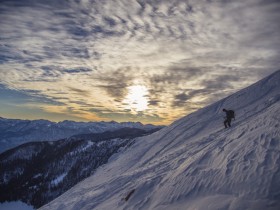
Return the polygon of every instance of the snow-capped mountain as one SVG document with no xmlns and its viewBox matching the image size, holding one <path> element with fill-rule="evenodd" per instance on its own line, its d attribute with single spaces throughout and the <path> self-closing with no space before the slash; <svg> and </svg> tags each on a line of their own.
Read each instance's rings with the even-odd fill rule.
<svg viewBox="0 0 280 210">
<path fill-rule="evenodd" d="M 126 127 L 131 128 L 135 128 L 149 130 L 156 128 L 156 126 L 148 124 L 144 125 L 138 122 L 126 122 L 118 123 L 113 121 L 111 122 L 86 122 L 64 121 L 56 123 L 46 120 L 24 120 L 10 119 L 0 118 L 0 153 L 6 150 L 27 142 L 36 141 L 40 141 L 57 140 L 70 137 L 77 134 L 90 133 L 99 133 L 107 131 L 111 131 Z"/>
<path fill-rule="evenodd" d="M 100 168 L 91 176 L 78 184 L 47 205 L 43 206 L 40 210 L 76 210 L 95 209 L 102 210 L 115 209 L 136 210 L 141 209 L 152 210 L 188 210 L 192 209 L 203 210 L 210 210 L 225 209 L 229 210 L 252 209 L 271 209 L 280 210 L 280 70 L 270 76 L 249 87 L 242 90 L 224 99 L 182 118 L 171 125 L 155 133 L 138 139 L 130 148 L 112 157 L 107 164 Z M 232 128 L 224 129 L 222 108 L 234 109 L 236 113 L 236 119 L 232 124 Z"/>
<path fill-rule="evenodd" d="M 136 137 L 147 135 L 160 129 L 148 130 L 133 128 L 122 128 L 117 130 L 93 134 L 85 134 L 73 136 L 69 138 L 56 141 L 29 142 L 7 151 L 0 154 L 0 202 L 9 201 L 15 201 L 20 200 L 32 205 L 37 208 L 43 205 L 57 197 L 80 181 L 94 173 L 97 168 L 108 161 L 109 158 L 120 150 L 124 150 L 134 142 Z"/>
</svg>

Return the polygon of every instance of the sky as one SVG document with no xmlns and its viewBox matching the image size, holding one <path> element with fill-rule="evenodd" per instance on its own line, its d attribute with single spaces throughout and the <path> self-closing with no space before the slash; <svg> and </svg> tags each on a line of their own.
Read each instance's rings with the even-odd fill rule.
<svg viewBox="0 0 280 210">
<path fill-rule="evenodd" d="M 280 2 L 276 0 L 109 0 L 23 0 L 0 0 L 0 117 L 26 119 L 46 119 L 54 121 L 72 120 L 79 121 L 139 121 L 146 124 L 148 123 L 166 125 L 186 115 L 227 96 L 243 88 L 280 69 Z"/>
</svg>

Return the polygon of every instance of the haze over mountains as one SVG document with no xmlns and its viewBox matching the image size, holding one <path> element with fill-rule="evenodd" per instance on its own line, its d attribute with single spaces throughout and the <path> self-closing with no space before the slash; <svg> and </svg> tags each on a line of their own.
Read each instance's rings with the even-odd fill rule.
<svg viewBox="0 0 280 210">
<path fill-rule="evenodd" d="M 112 131 L 123 128 L 137 128 L 139 129 L 150 130 L 158 127 L 150 124 L 144 125 L 139 122 L 124 122 L 120 123 L 112 121 L 113 122 L 86 122 L 64 121 L 58 123 L 45 120 L 30 120 L 8 119 L 0 117 L 0 153 L 6 150 L 27 142 L 36 141 L 58 140 L 79 134 L 100 133 L 107 131 Z"/>
<path fill-rule="evenodd" d="M 93 209 L 104 210 L 112 209 L 133 210 L 148 209 L 159 210 L 182 209 L 213 210 L 220 209 L 235 210 L 246 209 L 259 210 L 263 209 L 276 210 L 280 209 L 280 70 L 257 83 L 211 105 L 197 111 L 150 135 L 140 138 L 126 150 L 111 157 L 106 165 L 99 167 L 93 175 L 81 182 L 47 205 L 43 206 L 40 210 L 60 210 Z M 230 129 L 224 129 L 222 108 L 234 109 L 237 116 Z"/>
</svg>

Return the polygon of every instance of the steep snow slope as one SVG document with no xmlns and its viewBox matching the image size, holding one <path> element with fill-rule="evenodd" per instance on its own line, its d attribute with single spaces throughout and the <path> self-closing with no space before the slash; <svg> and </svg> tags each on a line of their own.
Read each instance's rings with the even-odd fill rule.
<svg viewBox="0 0 280 210">
<path fill-rule="evenodd" d="M 272 75 L 249 87 L 240 91 L 233 95 L 189 115 L 175 122 L 171 125 L 149 136 L 143 137 L 127 150 L 115 156 L 103 167 L 99 168 L 95 174 L 77 185 L 52 202 L 44 206 L 40 210 L 59 209 L 96 209 L 100 210 L 117 209 L 133 210 L 140 209 L 155 209 L 160 210 L 185 209 L 228 209 L 232 210 L 243 209 L 280 209 L 280 70 Z M 237 115 L 232 127 L 228 129 L 223 129 L 223 108 L 231 108 L 235 110 Z"/>
<path fill-rule="evenodd" d="M 26 203 L 30 204 L 36 208 L 40 207 L 54 199 L 81 181 L 93 174 L 96 169 L 101 165 L 105 164 L 113 154 L 124 150 L 133 144 L 135 138 L 153 133 L 160 129 L 148 131 L 134 128 L 123 128 L 118 130 L 95 134 L 87 134 L 79 135 L 57 141 L 33 142 L 26 143 L 0 154 L 0 202 L 21 200 Z"/>
</svg>

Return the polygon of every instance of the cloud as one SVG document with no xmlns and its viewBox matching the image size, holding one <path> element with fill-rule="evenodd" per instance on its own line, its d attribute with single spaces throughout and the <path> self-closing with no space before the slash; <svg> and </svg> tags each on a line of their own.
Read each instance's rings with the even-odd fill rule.
<svg viewBox="0 0 280 210">
<path fill-rule="evenodd" d="M 72 87 L 68 87 L 69 90 L 76 93 L 81 95 L 85 97 L 89 97 L 90 95 L 90 91 L 86 90 L 84 90 L 77 88 Z"/>
<path fill-rule="evenodd" d="M 123 67 L 125 68 L 120 68 L 115 71 L 111 72 L 107 75 L 105 74 L 97 75 L 95 79 L 102 83 L 102 84 L 96 86 L 103 89 L 107 92 L 107 94 L 116 99 L 121 101 L 124 98 L 127 93 L 127 86 L 128 88 L 131 84 L 132 86 L 133 81 L 136 76 L 137 75 L 133 75 L 134 73 L 131 67 Z"/>
<path fill-rule="evenodd" d="M 118 117 L 124 119 L 131 110 L 122 102 L 128 92 L 128 88 L 133 85 L 142 85 L 148 89 L 148 108 L 139 118 L 144 120 L 145 116 L 157 116 L 148 119 L 163 120 L 166 124 L 174 119 L 212 102 L 254 82 L 279 68 L 280 41 L 279 36 L 280 5 L 279 1 L 250 0 L 246 1 L 196 1 L 192 0 L 160 1 L 139 0 L 135 1 L 116 0 L 92 1 L 51 1 L 14 0 L 0 2 L 0 80 L 7 88 L 25 91 L 29 95 L 37 95 L 63 104 L 67 103 L 72 110 L 96 107 L 95 112 L 107 110 L 103 117 L 117 117 L 114 112 L 121 113 Z M 34 94 L 27 90 L 35 90 Z M 126 110 L 123 115 L 122 110 Z"/>
<path fill-rule="evenodd" d="M 183 93 L 175 95 L 173 105 L 173 107 L 176 107 L 185 106 L 185 102 L 190 98 L 186 93 Z"/>
<path fill-rule="evenodd" d="M 149 106 L 157 106 L 158 105 L 160 101 L 158 100 L 149 100 L 148 102 Z"/>
<path fill-rule="evenodd" d="M 53 100 L 49 98 L 44 97 L 41 93 L 40 91 L 34 90 L 21 90 L 11 89 L 7 87 L 7 86 L 0 83 L 0 91 L 1 99 L 2 103 L 9 104 L 16 104 L 20 106 L 21 105 L 32 103 L 37 103 L 55 105 L 66 105 L 56 100 Z"/>
<path fill-rule="evenodd" d="M 68 69 L 62 70 L 67 73 L 72 73 L 70 74 L 75 73 L 85 73 L 90 72 L 93 70 L 86 68 L 82 67 L 80 68 L 72 69 Z"/>
</svg>

